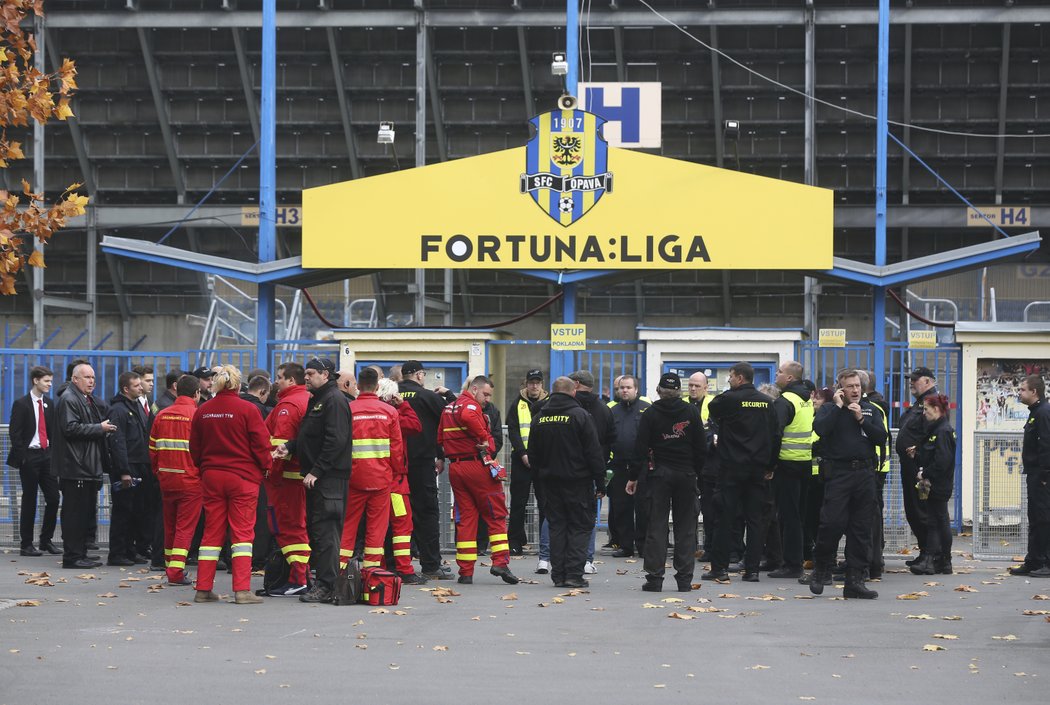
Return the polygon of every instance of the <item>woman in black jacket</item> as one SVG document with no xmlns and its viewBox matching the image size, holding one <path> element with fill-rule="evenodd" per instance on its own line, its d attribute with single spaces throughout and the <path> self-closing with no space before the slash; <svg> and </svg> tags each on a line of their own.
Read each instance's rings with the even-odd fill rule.
<svg viewBox="0 0 1050 705">
<path fill-rule="evenodd" d="M 927 507 L 926 538 L 927 554 L 918 562 L 911 566 L 911 571 L 916 575 L 949 574 L 953 572 L 951 557 L 952 537 L 948 509 L 948 503 L 953 493 L 955 469 L 956 435 L 949 422 L 949 401 L 945 395 L 932 395 L 924 399 L 924 414 L 926 422 L 926 436 L 921 446 L 908 448 L 909 454 L 918 459 L 919 472 L 918 479 L 920 483 L 929 482 L 929 493 L 926 501 Z"/>
</svg>

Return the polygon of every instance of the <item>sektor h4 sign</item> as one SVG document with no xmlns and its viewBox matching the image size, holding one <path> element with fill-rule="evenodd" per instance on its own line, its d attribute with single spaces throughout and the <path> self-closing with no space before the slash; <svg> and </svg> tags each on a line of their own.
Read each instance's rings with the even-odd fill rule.
<svg viewBox="0 0 1050 705">
<path fill-rule="evenodd" d="M 520 176 L 520 191 L 530 195 L 540 208 L 556 222 L 566 227 L 575 223 L 596 205 L 603 195 L 612 192 L 613 176 L 608 170 L 608 145 L 599 131 L 605 120 L 594 114 L 580 110 L 556 110 L 535 117 L 530 121 L 536 132 L 526 146 L 526 172 Z"/>
</svg>

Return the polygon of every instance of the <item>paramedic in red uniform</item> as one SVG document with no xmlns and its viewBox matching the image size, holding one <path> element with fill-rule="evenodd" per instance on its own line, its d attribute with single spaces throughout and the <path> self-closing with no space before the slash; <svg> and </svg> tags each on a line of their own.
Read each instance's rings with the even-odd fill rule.
<svg viewBox="0 0 1050 705">
<path fill-rule="evenodd" d="M 421 434 L 422 430 L 421 422 L 411 406 L 400 396 L 398 383 L 390 379 L 379 379 L 377 394 L 379 399 L 396 410 L 402 437 L 404 441 L 401 462 L 393 464 L 393 475 L 390 492 L 391 505 L 389 524 L 391 531 L 391 550 L 394 569 L 406 585 L 423 585 L 428 580 L 420 574 L 415 573 L 412 563 L 411 546 L 413 527 L 408 476 L 408 461 L 407 438 Z"/>
<path fill-rule="evenodd" d="M 149 447 L 153 473 L 159 484 L 161 495 L 164 530 L 164 557 L 168 583 L 175 585 L 191 585 L 185 573 L 186 560 L 201 512 L 203 498 L 199 471 L 190 454 L 191 423 L 200 399 L 200 381 L 192 375 L 181 375 L 175 384 L 176 398 L 172 404 L 157 412 L 151 428 Z"/>
<path fill-rule="evenodd" d="M 212 591 L 219 554 L 228 528 L 231 535 L 233 586 L 236 604 L 256 604 L 264 601 L 250 591 L 252 549 L 260 482 L 271 467 L 270 436 L 257 409 L 249 402 L 239 398 L 242 373 L 233 365 L 224 365 L 213 379 L 213 397 L 198 408 L 192 420 L 190 443 L 191 456 L 201 473 L 204 498 L 205 526 L 198 554 L 198 572 L 195 602 L 218 602 L 218 596 Z"/>
<path fill-rule="evenodd" d="M 278 597 L 297 597 L 306 593 L 311 551 L 306 521 L 306 491 L 303 485 L 299 460 L 294 456 L 274 460 L 273 466 L 264 481 L 268 503 L 268 516 L 271 531 L 289 566 L 289 578 L 286 584 L 271 588 L 267 594 Z M 310 401 L 310 394 L 305 385 L 305 368 L 296 362 L 288 362 L 279 366 L 277 372 L 278 402 L 266 418 L 265 423 L 274 446 L 280 446 L 297 437 L 301 423 Z"/>
<path fill-rule="evenodd" d="M 379 379 L 377 371 L 370 366 L 361 370 L 358 380 L 359 397 L 349 404 L 353 417 L 352 472 L 350 477 L 340 554 L 341 565 L 352 557 L 362 515 L 367 520 L 362 568 L 379 567 L 383 561 L 385 540 L 389 524 L 391 502 L 390 493 L 394 476 L 403 473 L 404 448 L 397 411 L 392 406 L 381 401 L 376 394 Z"/>
<path fill-rule="evenodd" d="M 485 403 L 491 401 L 493 386 L 488 378 L 478 375 L 470 383 L 467 390 L 444 409 L 439 423 L 437 439 L 450 463 L 449 475 L 455 501 L 456 535 L 456 557 L 460 575 L 458 582 L 462 584 L 472 583 L 477 553 L 477 528 L 479 513 L 483 513 L 488 528 L 492 561 L 490 572 L 512 585 L 520 582 L 509 569 L 509 547 L 507 533 L 507 511 L 502 479 L 506 470 L 497 470 L 482 460 L 482 454 L 488 459 L 495 448 L 487 419 L 482 410 Z"/>
</svg>

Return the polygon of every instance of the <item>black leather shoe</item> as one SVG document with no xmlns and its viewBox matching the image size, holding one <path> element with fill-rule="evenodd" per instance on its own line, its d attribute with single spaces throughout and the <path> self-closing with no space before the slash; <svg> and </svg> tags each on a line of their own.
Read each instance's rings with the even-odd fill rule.
<svg viewBox="0 0 1050 705">
<path fill-rule="evenodd" d="M 922 560 L 917 562 L 910 566 L 910 571 L 916 575 L 933 575 L 937 573 L 933 557 L 926 555 Z"/>
<path fill-rule="evenodd" d="M 768 572 L 772 571 L 777 570 L 780 566 L 769 561 L 764 561 L 760 563 L 758 570 L 762 572 Z"/>
<path fill-rule="evenodd" d="M 188 577 L 184 576 L 179 580 L 172 580 L 170 579 L 167 581 L 169 585 L 184 586 L 188 586 L 193 584 L 191 580 Z"/>
<path fill-rule="evenodd" d="M 25 546 L 20 549 L 20 555 L 30 557 L 38 557 L 43 555 L 41 551 L 37 550 L 32 544 L 27 545 L 29 546 Z"/>
<path fill-rule="evenodd" d="M 96 561 L 92 561 L 84 559 L 71 562 L 63 561 L 62 568 L 67 569 L 90 569 L 98 567 L 102 564 Z"/>
<path fill-rule="evenodd" d="M 768 573 L 768 577 L 777 579 L 782 578 L 798 578 L 802 577 L 802 568 L 795 568 L 784 566 Z"/>
<path fill-rule="evenodd" d="M 634 556 L 633 552 L 626 549 L 621 548 L 611 553 L 612 557 L 623 558 L 629 558 Z"/>
<path fill-rule="evenodd" d="M 110 558 L 106 561 L 108 566 L 123 567 L 130 567 L 135 565 L 135 562 L 125 557 L 116 557 L 114 558 Z"/>
<path fill-rule="evenodd" d="M 472 576 L 468 575 L 462 575 L 458 577 L 457 582 L 460 584 L 472 584 L 473 580 L 472 581 Z"/>
<path fill-rule="evenodd" d="M 717 570 L 713 568 L 710 571 L 706 572 L 701 575 L 701 580 L 712 580 L 718 582 L 728 583 L 730 579 L 729 573 L 725 570 Z"/>
<path fill-rule="evenodd" d="M 150 558 L 140 554 L 133 556 L 129 556 L 128 558 L 138 565 L 145 565 L 150 562 Z"/>
<path fill-rule="evenodd" d="M 692 588 L 691 580 L 685 581 L 677 580 L 677 590 L 680 592 L 691 592 Z"/>
<path fill-rule="evenodd" d="M 505 583 L 514 585 L 519 583 L 519 579 L 513 574 L 507 566 L 492 566 L 490 569 L 490 574 L 500 577 Z"/>
<path fill-rule="evenodd" d="M 85 550 L 99 550 L 100 548 L 99 544 L 95 542 L 86 542 L 84 546 Z"/>
<path fill-rule="evenodd" d="M 49 541 L 47 542 L 41 542 L 40 549 L 41 550 L 51 555 L 61 555 L 62 551 L 55 546 L 53 542 Z"/>
<path fill-rule="evenodd" d="M 656 582 L 658 581 L 648 580 L 642 585 L 642 590 L 648 592 L 662 592 L 662 581 Z"/>
<path fill-rule="evenodd" d="M 739 573 L 744 571 L 744 566 L 742 562 L 736 562 L 729 565 L 727 571 L 731 573 Z"/>
<path fill-rule="evenodd" d="M 562 587 L 573 588 L 589 588 L 589 583 L 585 580 L 581 578 L 570 578 L 565 580 Z"/>
<path fill-rule="evenodd" d="M 921 552 L 920 551 L 919 555 L 914 558 L 905 561 L 905 565 L 909 567 L 921 561 L 925 557 L 925 553 Z"/>
<path fill-rule="evenodd" d="M 760 578 L 758 572 L 745 571 L 741 576 L 741 580 L 745 582 L 750 582 L 755 583 L 760 582 Z"/>
<path fill-rule="evenodd" d="M 810 592 L 815 595 L 822 595 L 825 585 L 831 584 L 831 572 L 826 569 L 814 569 L 810 575 L 809 586 Z"/>
<path fill-rule="evenodd" d="M 1019 576 L 1027 576 L 1032 572 L 1032 568 L 1026 564 L 1022 564 L 1022 565 L 1011 567 L 1008 571 L 1010 575 Z"/>
<path fill-rule="evenodd" d="M 1045 566 L 1034 570 L 1030 571 L 1029 577 L 1036 578 L 1050 578 L 1050 567 Z"/>
</svg>

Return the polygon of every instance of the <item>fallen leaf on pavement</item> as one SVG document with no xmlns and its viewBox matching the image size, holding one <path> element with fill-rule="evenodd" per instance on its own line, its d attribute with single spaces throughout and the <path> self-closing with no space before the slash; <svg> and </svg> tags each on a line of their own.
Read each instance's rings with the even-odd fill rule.
<svg viewBox="0 0 1050 705">
<path fill-rule="evenodd" d="M 403 610 L 395 610 L 393 613 L 398 616 L 404 616 L 408 614 L 408 612 Z"/>
<path fill-rule="evenodd" d="M 390 611 L 384 608 L 380 607 L 368 611 L 371 613 L 376 614 L 388 614 Z"/>
<path fill-rule="evenodd" d="M 108 593 L 98 594 L 97 597 L 102 598 L 108 598 L 106 599 L 116 598 L 117 596 L 115 593 L 109 592 Z"/>
<path fill-rule="evenodd" d="M 955 591 L 960 592 L 975 593 L 979 590 L 968 585 L 961 585 L 953 589 Z"/>
<path fill-rule="evenodd" d="M 713 607 L 700 607 L 691 605 L 686 608 L 688 611 L 702 613 L 716 613 L 725 612 L 728 610 L 721 608 Z"/>
<path fill-rule="evenodd" d="M 751 600 L 766 601 L 784 601 L 785 598 L 778 596 L 770 594 L 766 594 L 759 596 L 750 596 L 745 599 Z"/>
<path fill-rule="evenodd" d="M 617 575 L 626 575 L 629 571 L 626 569 L 617 569 L 616 572 Z"/>
<path fill-rule="evenodd" d="M 647 602 L 642 605 L 642 608 L 649 609 L 659 609 L 664 608 L 660 605 L 658 605 L 651 603 Z"/>
<path fill-rule="evenodd" d="M 1050 615 L 1050 611 L 1046 610 L 1023 610 L 1022 613 L 1023 615 L 1027 616 Z"/>
<path fill-rule="evenodd" d="M 925 614 L 911 615 L 907 615 L 906 618 L 907 619 L 930 620 L 934 618 L 929 615 L 924 613 Z"/>
<path fill-rule="evenodd" d="M 177 606 L 191 606 L 191 603 L 186 601 L 178 601 L 180 602 L 176 602 Z"/>
<path fill-rule="evenodd" d="M 669 603 L 681 603 L 685 601 L 681 598 L 669 597 L 667 598 L 663 598 L 660 602 Z"/>
<path fill-rule="evenodd" d="M 255 670 L 255 674 L 259 675 L 263 675 L 267 672 L 265 668 L 261 668 L 263 669 L 259 669 Z"/>
<path fill-rule="evenodd" d="M 36 607 L 40 605 L 40 602 L 36 600 L 25 600 L 16 603 L 16 606 L 21 607 Z"/>
<path fill-rule="evenodd" d="M 740 595 L 729 593 L 722 593 L 724 594 L 719 594 L 718 597 L 724 599 L 732 599 L 740 597 L 738 596 Z"/>
<path fill-rule="evenodd" d="M 680 613 L 676 612 L 672 612 L 667 615 L 668 618 L 683 620 L 689 620 L 694 619 L 694 616 Z"/>
<path fill-rule="evenodd" d="M 508 593 L 510 594 L 503 595 L 500 599 L 504 601 L 511 601 L 518 599 L 517 593 Z"/>
<path fill-rule="evenodd" d="M 923 646 L 923 651 L 929 651 L 931 652 L 936 651 L 945 651 L 946 649 L 942 646 L 931 644 L 927 644 Z"/>
<path fill-rule="evenodd" d="M 771 668 L 770 666 L 758 664 L 748 668 L 748 670 L 767 670 Z"/>
<path fill-rule="evenodd" d="M 1050 595 L 1041 594 L 1037 594 L 1032 597 L 1033 600 L 1039 600 L 1041 601 L 1050 600 Z"/>
<path fill-rule="evenodd" d="M 942 584 L 939 582 L 934 581 L 930 581 L 928 582 L 924 582 L 924 586 L 934 587 L 935 586 L 939 586 Z"/>
<path fill-rule="evenodd" d="M 94 574 L 90 574 L 84 573 L 86 574 L 81 574 L 76 576 L 77 579 L 88 580 L 98 580 L 99 578 Z"/>
<path fill-rule="evenodd" d="M 961 616 L 955 615 L 952 615 L 948 616 L 942 616 L 941 619 L 947 621 L 960 621 L 963 619 Z"/>
<path fill-rule="evenodd" d="M 928 593 L 922 592 L 912 592 L 898 595 L 896 599 L 901 600 L 917 600 L 923 597 L 928 595 Z"/>
<path fill-rule="evenodd" d="M 815 599 L 815 596 L 811 595 L 793 595 L 794 599 L 806 600 L 810 600 Z"/>
<path fill-rule="evenodd" d="M 444 645 L 435 645 L 432 650 L 435 651 L 448 651 L 448 646 Z"/>
<path fill-rule="evenodd" d="M 999 640 L 1012 641 L 1017 639 L 1016 635 L 1010 634 L 999 636 L 992 636 L 992 640 Z"/>
<path fill-rule="evenodd" d="M 1028 675 L 1024 672 L 1016 672 L 1012 674 L 1015 676 L 1022 677 Z"/>
<path fill-rule="evenodd" d="M 555 604 L 561 604 L 565 602 L 564 598 L 559 596 L 555 596 L 552 600 Z"/>
<path fill-rule="evenodd" d="M 941 634 L 937 633 L 932 635 L 933 638 L 948 640 L 956 640 L 959 638 L 957 635 L 949 634 Z"/>
</svg>

